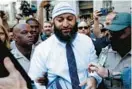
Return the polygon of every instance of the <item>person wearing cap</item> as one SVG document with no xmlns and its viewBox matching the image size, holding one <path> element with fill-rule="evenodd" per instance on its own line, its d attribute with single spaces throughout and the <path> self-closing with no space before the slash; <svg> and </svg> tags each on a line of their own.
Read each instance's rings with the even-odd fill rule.
<svg viewBox="0 0 132 89">
<path fill-rule="evenodd" d="M 93 63 L 89 65 L 89 70 L 92 71 L 96 71 L 100 76 L 104 77 L 107 85 L 108 89 L 130 89 L 131 81 L 130 83 L 131 63 L 131 14 L 129 13 L 128 13 L 123 12 L 119 13 L 113 18 L 112 23 L 108 26 L 105 28 L 108 29 L 110 32 L 111 36 L 110 41 L 111 39 L 111 45 L 112 49 L 108 50 L 107 57 L 105 61 L 104 60 L 104 65 L 102 65 L 106 68 L 101 67 L 100 65 L 96 64 Z M 123 86 L 122 84 L 123 81 Z M 112 51 L 113 50 L 115 51 Z"/>
<path fill-rule="evenodd" d="M 41 43 L 36 47 L 33 55 L 31 61 L 29 72 L 28 74 L 35 83 L 38 89 L 42 89 L 46 88 L 44 86 L 40 86 L 36 81 L 39 77 L 43 77 L 44 73 L 47 73 L 48 79 L 49 81 L 47 87 L 49 89 L 85 89 L 83 88 L 92 89 L 96 89 L 100 83 L 102 79 L 97 73 L 90 73 L 87 71 L 87 67 L 90 62 L 97 62 L 97 58 L 93 43 L 89 37 L 83 34 L 77 33 L 77 22 L 76 15 L 75 11 L 71 5 L 66 2 L 59 2 L 54 8 L 52 14 L 52 18 L 54 26 L 54 34 L 51 36 L 45 41 Z"/>
<path fill-rule="evenodd" d="M 101 12 L 97 10 L 95 12 L 94 10 L 93 17 L 94 22 L 93 27 L 93 31 L 94 39 L 96 38 L 95 42 L 94 40 L 95 45 L 95 47 L 97 55 L 100 55 L 102 48 L 103 48 L 107 47 L 110 43 L 109 38 L 110 38 L 110 34 L 108 30 L 103 27 L 105 27 L 111 24 L 111 22 L 117 13 L 118 12 L 111 12 L 107 14 L 102 28 L 100 28 L 100 21 L 99 20 L 101 16 Z"/>
</svg>

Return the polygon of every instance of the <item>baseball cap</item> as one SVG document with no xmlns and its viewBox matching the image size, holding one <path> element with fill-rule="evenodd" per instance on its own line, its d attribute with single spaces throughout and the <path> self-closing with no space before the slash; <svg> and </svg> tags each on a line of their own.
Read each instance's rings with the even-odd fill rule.
<svg viewBox="0 0 132 89">
<path fill-rule="evenodd" d="M 120 31 L 129 26 L 131 26 L 131 14 L 130 13 L 120 12 L 122 13 L 118 13 L 114 18 L 112 21 L 112 22 L 109 26 L 105 27 L 107 29 L 111 31 Z"/>
</svg>

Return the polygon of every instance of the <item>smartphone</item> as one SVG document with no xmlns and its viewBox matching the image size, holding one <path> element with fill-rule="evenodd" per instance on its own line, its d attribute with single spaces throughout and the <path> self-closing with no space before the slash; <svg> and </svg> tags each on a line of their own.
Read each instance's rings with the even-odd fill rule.
<svg viewBox="0 0 132 89">
<path fill-rule="evenodd" d="M 22 67 L 15 58 L 10 52 L 11 51 L 7 48 L 6 47 L 3 43 L 4 42 L 0 41 L 0 78 L 3 77 L 5 77 L 9 75 L 9 73 L 5 67 L 4 65 L 4 61 L 3 63 L 5 57 L 9 57 L 17 70 L 18 70 L 25 80 L 27 84 L 28 89 L 34 89 L 32 87 L 32 83 L 33 83 L 30 78 Z"/>
<path fill-rule="evenodd" d="M 107 15 L 107 9 L 101 8 L 99 12 L 100 12 L 99 16 L 102 16 Z"/>
</svg>

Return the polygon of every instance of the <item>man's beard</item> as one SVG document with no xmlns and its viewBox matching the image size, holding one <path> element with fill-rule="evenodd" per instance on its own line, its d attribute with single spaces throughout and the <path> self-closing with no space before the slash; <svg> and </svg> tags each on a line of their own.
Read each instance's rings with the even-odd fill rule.
<svg viewBox="0 0 132 89">
<path fill-rule="evenodd" d="M 122 57 L 126 55 L 131 49 L 131 36 L 130 34 L 127 38 L 123 39 L 121 39 L 111 38 L 111 43 L 112 49 L 118 52 Z"/>
<path fill-rule="evenodd" d="M 71 30 L 68 36 L 67 34 L 66 36 L 62 33 L 61 29 L 58 29 L 54 23 L 54 32 L 57 38 L 62 42 L 68 42 L 74 40 L 76 36 L 78 28 L 77 27 L 77 22 Z"/>
</svg>

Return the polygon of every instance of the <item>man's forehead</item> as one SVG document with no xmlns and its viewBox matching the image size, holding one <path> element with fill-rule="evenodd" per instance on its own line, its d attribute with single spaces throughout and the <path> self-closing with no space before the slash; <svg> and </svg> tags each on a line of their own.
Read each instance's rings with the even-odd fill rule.
<svg viewBox="0 0 132 89">
<path fill-rule="evenodd" d="M 76 17 L 76 16 L 70 13 L 65 13 L 63 14 L 62 14 L 58 16 L 56 16 L 56 18 L 67 17 L 71 16 L 72 17 Z"/>
<path fill-rule="evenodd" d="M 35 21 L 32 20 L 28 21 L 28 24 L 33 25 L 40 25 Z"/>
<path fill-rule="evenodd" d="M 30 30 L 30 25 L 26 24 L 19 24 L 13 29 L 16 31 L 21 31 L 26 30 Z"/>
<path fill-rule="evenodd" d="M 52 24 L 49 23 L 45 23 L 42 25 L 47 26 L 48 24 L 48 26 Z"/>
<path fill-rule="evenodd" d="M 30 25 L 26 24 L 21 24 L 20 27 L 21 28 L 23 29 L 30 28 Z"/>
<path fill-rule="evenodd" d="M 86 26 L 89 25 L 85 22 L 80 22 L 78 26 L 78 27 L 82 26 Z"/>
</svg>

